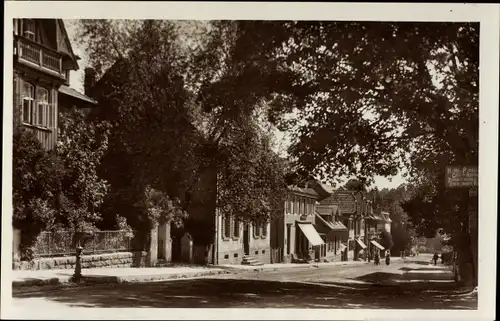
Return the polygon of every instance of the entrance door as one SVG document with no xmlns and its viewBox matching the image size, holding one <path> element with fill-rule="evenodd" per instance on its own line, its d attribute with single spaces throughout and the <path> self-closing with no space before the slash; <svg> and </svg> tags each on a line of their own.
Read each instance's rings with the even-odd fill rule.
<svg viewBox="0 0 500 321">
<path fill-rule="evenodd" d="M 250 254 L 250 249 L 249 242 L 250 244 L 249 225 L 247 224 L 244 225 L 243 238 L 243 242 L 245 256 Z"/>
</svg>

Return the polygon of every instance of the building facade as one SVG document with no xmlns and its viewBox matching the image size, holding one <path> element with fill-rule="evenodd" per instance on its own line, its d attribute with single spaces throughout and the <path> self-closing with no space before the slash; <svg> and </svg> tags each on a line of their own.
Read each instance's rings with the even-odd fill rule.
<svg viewBox="0 0 500 321">
<path fill-rule="evenodd" d="M 266 264 L 270 263 L 271 254 L 270 243 L 270 223 L 265 222 L 260 224 L 259 223 L 243 222 L 234 217 L 216 214 L 216 260 L 215 264 Z"/>
<path fill-rule="evenodd" d="M 340 213 L 338 205 L 322 206 L 318 203 L 315 214 L 316 226 L 326 245 L 324 246 L 322 254 L 322 261 L 329 262 L 341 261 L 343 257 L 342 253 L 345 251 L 349 236 L 349 231 L 340 220 Z"/>
<path fill-rule="evenodd" d="M 289 186 L 287 195 L 282 208 L 282 216 L 276 219 L 271 222 L 271 246 L 273 251 L 281 253 L 278 257 L 277 262 L 295 262 L 320 261 L 326 247 L 325 241 L 318 232 L 315 225 L 316 221 L 316 206 L 318 195 L 313 188 L 305 187 Z"/>
<path fill-rule="evenodd" d="M 58 117 L 61 106 L 90 108 L 95 105 L 95 101 L 69 87 L 70 79 L 70 72 L 79 69 L 78 63 L 79 57 L 74 54 L 62 19 L 13 19 L 14 44 L 13 77 L 13 85 L 14 123 L 20 125 L 25 129 L 33 132 L 45 148 L 49 150 L 53 149 L 57 141 L 58 129 Z"/>
</svg>

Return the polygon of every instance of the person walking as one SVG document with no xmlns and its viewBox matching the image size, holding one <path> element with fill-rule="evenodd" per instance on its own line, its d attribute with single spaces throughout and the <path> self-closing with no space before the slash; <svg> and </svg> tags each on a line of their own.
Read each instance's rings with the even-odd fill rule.
<svg viewBox="0 0 500 321">
<path fill-rule="evenodd" d="M 374 264 L 377 265 L 381 264 L 380 263 L 380 256 L 378 250 L 375 254 L 374 260 Z"/>
<path fill-rule="evenodd" d="M 439 257 L 438 253 L 436 251 L 433 256 L 433 261 L 435 266 L 437 265 L 437 261 Z"/>
<path fill-rule="evenodd" d="M 389 265 L 390 263 L 390 252 L 388 249 L 385 253 L 385 259 L 386 265 Z"/>
</svg>

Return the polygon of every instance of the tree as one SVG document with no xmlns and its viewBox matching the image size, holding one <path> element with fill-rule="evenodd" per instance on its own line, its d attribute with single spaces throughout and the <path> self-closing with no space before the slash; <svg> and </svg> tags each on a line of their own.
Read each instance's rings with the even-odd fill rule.
<svg viewBox="0 0 500 321">
<path fill-rule="evenodd" d="M 46 230 L 67 229 L 77 232 L 92 230 L 101 217 L 99 210 L 107 191 L 107 186 L 105 181 L 98 177 L 97 168 L 107 147 L 107 128 L 105 123 L 91 123 L 87 121 L 82 111 L 72 109 L 59 114 L 59 126 L 60 132 L 55 150 L 49 152 L 44 149 L 36 137 L 29 131 L 19 126 L 15 126 L 13 141 L 13 186 L 14 210 L 13 221 L 14 227 L 21 230 L 21 259 L 30 261 L 33 257 L 32 248 L 41 232 Z"/>
<path fill-rule="evenodd" d="M 220 195 L 217 205 L 223 213 L 227 211 L 245 220 L 269 219 L 284 188 L 281 164 L 271 150 L 271 142 L 255 118 L 265 107 L 261 102 L 268 92 L 259 75 L 261 66 L 256 65 L 257 56 L 250 60 L 241 46 L 249 46 L 237 36 L 240 31 L 234 24 L 226 22 L 214 23 L 193 48 L 184 48 L 182 28 L 175 22 L 145 20 L 137 23 L 124 31 L 112 26 L 121 22 L 81 21 L 79 34 L 88 41 L 87 48 L 91 63 L 98 67 L 113 65 L 101 78 L 100 83 L 108 83 L 109 87 L 107 94 L 96 97 L 104 107 L 97 117 L 113 123 L 110 146 L 102 173 L 111 182 L 112 198 L 137 203 L 137 199 L 129 194 L 142 195 L 146 185 L 164 192 L 171 198 L 179 198 L 183 209 L 189 208 L 189 196 L 197 182 L 206 171 L 216 167 L 218 174 L 218 184 Z M 113 48 L 112 58 L 99 48 Z M 132 216 L 142 217 L 141 211 L 136 211 Z M 120 34 L 108 38 L 108 32 Z"/>
<path fill-rule="evenodd" d="M 298 170 L 305 175 L 312 173 L 333 179 L 347 175 L 371 179 L 374 175 L 391 176 L 404 166 L 408 168 L 413 184 L 419 188 L 405 209 L 419 233 L 434 232 L 439 226 L 456 235 L 465 232 L 467 199 L 465 192 L 448 193 L 444 187 L 444 167 L 449 164 L 478 165 L 478 111 L 479 25 L 472 23 L 432 23 L 340 22 L 277 22 L 289 36 L 281 45 L 276 61 L 293 73 L 299 96 L 282 91 L 273 101 L 276 122 L 293 132 L 293 142 L 289 151 L 296 161 Z M 297 121 L 291 122 L 281 115 L 294 111 Z"/>
<path fill-rule="evenodd" d="M 97 170 L 102 158 L 108 147 L 108 127 L 106 123 L 88 121 L 83 111 L 74 108 L 66 111 L 61 111 L 59 115 L 59 126 L 60 132 L 56 149 L 59 160 L 64 167 L 63 173 L 57 194 L 58 195 L 56 204 L 57 214 L 57 223 L 76 232 L 84 232 L 94 230 L 97 222 L 101 220 L 100 208 L 108 190 L 107 182 L 98 176 Z"/>
<path fill-rule="evenodd" d="M 374 207 L 377 212 L 384 211 L 389 213 L 392 221 L 391 226 L 391 233 L 394 245 L 392 249 L 393 253 L 399 253 L 400 251 L 409 250 L 413 244 L 413 239 L 415 232 L 415 230 L 409 219 L 408 215 L 404 211 L 401 205 L 403 203 L 412 197 L 412 187 L 408 185 L 403 184 L 395 189 L 389 189 L 385 188 L 380 191 L 373 191 L 375 194 L 375 200 Z"/>
<path fill-rule="evenodd" d="M 352 191 L 366 191 L 366 186 L 364 182 L 356 179 L 351 179 L 345 184 L 344 188 L 347 190 Z"/>
<path fill-rule="evenodd" d="M 13 194 L 13 226 L 21 231 L 20 255 L 22 260 L 29 260 L 33 258 L 33 252 L 32 247 L 41 231 L 54 225 L 56 220 L 56 212 L 55 208 L 58 188 L 63 171 L 62 166 L 55 155 L 44 150 L 41 144 L 33 133 L 16 126 L 13 135 L 13 184 L 12 188 Z"/>
</svg>

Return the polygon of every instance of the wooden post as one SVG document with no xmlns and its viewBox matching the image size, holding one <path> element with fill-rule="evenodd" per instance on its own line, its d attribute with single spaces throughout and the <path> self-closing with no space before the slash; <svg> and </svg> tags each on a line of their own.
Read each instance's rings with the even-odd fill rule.
<svg viewBox="0 0 500 321">
<path fill-rule="evenodd" d="M 43 51 L 40 47 L 39 49 L 39 66 L 42 67 L 43 67 Z"/>
</svg>

